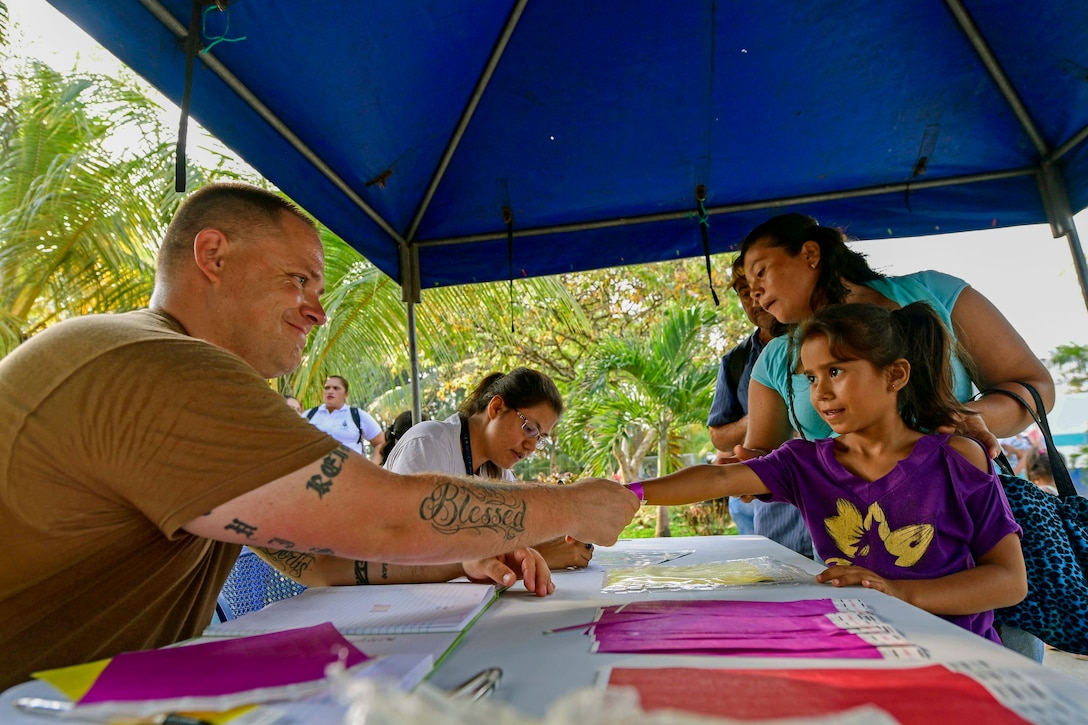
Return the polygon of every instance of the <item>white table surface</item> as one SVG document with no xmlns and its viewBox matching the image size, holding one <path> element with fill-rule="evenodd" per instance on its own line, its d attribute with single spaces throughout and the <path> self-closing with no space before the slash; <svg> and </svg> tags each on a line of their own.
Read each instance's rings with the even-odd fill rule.
<svg viewBox="0 0 1088 725">
<path fill-rule="evenodd" d="M 1082 692 L 1083 684 L 903 602 L 861 587 L 839 589 L 813 583 L 732 587 L 724 590 L 625 594 L 602 594 L 605 571 L 597 565 L 583 570 L 554 572 L 558 591 L 544 599 L 529 594 L 519 584 L 507 591 L 485 612 L 429 678 L 430 684 L 447 690 L 482 669 L 499 666 L 504 672 L 493 699 L 511 704 L 527 715 L 541 717 L 554 701 L 571 691 L 596 684 L 601 668 L 615 666 L 636 667 L 791 668 L 893 668 L 977 662 L 1000 673 L 1013 673 L 1036 686 L 1032 689 L 1042 694 L 1032 719 L 1038 722 L 1071 723 L 1088 721 L 1088 693 Z M 551 634 L 544 631 L 591 621 L 598 607 L 645 599 L 722 599 L 784 601 L 830 597 L 863 599 L 878 617 L 896 627 L 909 641 L 928 650 L 930 660 L 917 663 L 881 660 L 861 660 L 608 654 L 590 653 L 590 639 L 577 630 Z M 611 549 L 629 552 L 695 551 L 666 564 L 680 566 L 769 556 L 815 574 L 824 567 L 760 536 L 728 536 L 626 540 Z M 15 725 L 44 725 L 46 718 L 18 713 L 10 704 L 18 695 L 54 696 L 46 683 L 29 681 L 0 694 L 0 722 Z M 374 642 L 360 643 L 362 649 L 373 655 Z M 311 718 L 291 719 L 292 723 L 311 722 Z M 330 722 L 326 711 L 318 722 Z"/>
<path fill-rule="evenodd" d="M 838 588 L 819 584 L 760 585 L 708 591 L 602 594 L 604 570 L 594 568 L 554 573 L 558 591 L 543 600 L 511 588 L 487 612 L 428 680 L 439 688 L 450 688 L 472 673 L 493 665 L 503 669 L 503 679 L 492 697 L 511 704 L 529 715 L 542 716 L 552 702 L 569 691 L 594 684 L 600 668 L 610 666 L 645 667 L 679 666 L 725 668 L 890 668 L 981 661 L 993 669 L 1014 671 L 1044 684 L 1052 701 L 1054 722 L 1063 722 L 1062 712 L 1082 713 L 1076 721 L 1088 721 L 1088 697 L 1082 683 L 899 600 L 863 587 Z M 916 663 L 875 660 L 818 659 L 609 654 L 589 653 L 590 639 L 579 630 L 545 635 L 546 630 L 590 621 L 598 607 L 637 600 L 694 598 L 781 601 L 829 597 L 852 598 L 864 600 L 878 617 L 896 627 L 908 640 L 928 650 L 931 660 Z M 680 566 L 768 556 L 817 574 L 825 567 L 758 535 L 626 540 L 613 548 L 626 551 L 657 551 L 696 550 L 691 554 L 664 564 Z"/>
</svg>

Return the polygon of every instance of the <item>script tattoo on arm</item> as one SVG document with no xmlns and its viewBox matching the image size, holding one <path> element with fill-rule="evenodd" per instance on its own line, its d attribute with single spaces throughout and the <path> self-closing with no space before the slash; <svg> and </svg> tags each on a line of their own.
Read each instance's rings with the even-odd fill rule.
<svg viewBox="0 0 1088 725">
<path fill-rule="evenodd" d="M 257 529 L 257 527 L 242 521 L 236 518 L 234 518 L 231 523 L 223 527 L 228 531 L 233 531 L 243 536 L 247 539 L 252 540 Z"/>
<path fill-rule="evenodd" d="M 500 489 L 478 489 L 451 480 L 437 486 L 431 494 L 421 502 L 419 513 L 422 519 L 429 522 L 437 531 L 447 534 L 454 534 L 464 531 L 494 531 L 502 534 L 505 540 L 510 540 L 524 532 L 524 522 L 527 504 L 510 492 Z"/>
<path fill-rule="evenodd" d="M 339 475 L 348 456 L 347 449 L 341 446 L 328 454 L 321 463 L 321 473 L 312 476 L 306 484 L 306 488 L 316 491 L 320 499 L 330 491 L 335 477 Z"/>
<path fill-rule="evenodd" d="M 262 548 L 260 550 L 268 556 L 273 561 L 276 568 L 295 578 L 299 577 L 315 562 L 315 557 L 310 554 L 286 550 L 273 550 Z"/>
</svg>

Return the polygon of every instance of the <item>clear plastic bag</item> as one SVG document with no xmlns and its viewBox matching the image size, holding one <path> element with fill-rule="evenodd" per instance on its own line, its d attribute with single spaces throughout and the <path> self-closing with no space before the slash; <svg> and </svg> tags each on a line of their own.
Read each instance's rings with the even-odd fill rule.
<svg viewBox="0 0 1088 725">
<path fill-rule="evenodd" d="M 714 590 L 742 586 L 773 584 L 811 582 L 813 575 L 798 567 L 770 557 L 758 557 L 685 566 L 650 566 L 634 568 L 619 568 L 608 570 L 602 591 L 606 593 L 626 593 L 658 591 Z"/>
</svg>

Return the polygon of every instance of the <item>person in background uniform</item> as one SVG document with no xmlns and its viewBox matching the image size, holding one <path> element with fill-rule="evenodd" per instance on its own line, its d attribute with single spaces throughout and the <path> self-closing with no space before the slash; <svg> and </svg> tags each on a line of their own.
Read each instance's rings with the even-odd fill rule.
<svg viewBox="0 0 1088 725">
<path fill-rule="evenodd" d="M 380 450 L 385 442 L 385 435 L 381 427 L 373 417 L 363 409 L 348 405 L 349 384 L 346 379 L 338 375 L 330 375 L 324 383 L 324 403 L 307 411 L 305 415 L 314 426 L 335 438 L 342 444 L 360 454 L 364 454 L 364 440 L 371 444 L 370 460 L 376 463 L 381 461 Z"/>
</svg>

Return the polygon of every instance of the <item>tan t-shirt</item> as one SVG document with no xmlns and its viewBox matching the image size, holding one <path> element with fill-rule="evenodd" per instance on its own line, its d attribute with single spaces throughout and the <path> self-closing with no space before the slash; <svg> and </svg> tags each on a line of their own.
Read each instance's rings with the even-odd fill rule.
<svg viewBox="0 0 1088 725">
<path fill-rule="evenodd" d="M 252 367 L 233 354 L 190 336 L 169 316 L 144 310 L 125 314 L 91 316 L 67 321 L 35 336 L 0 361 L 0 535 L 5 547 L 0 573 L 0 689 L 25 680 L 32 671 L 81 663 L 126 651 L 157 647 L 195 636 L 210 622 L 217 597 L 240 547 L 191 536 L 179 528 L 214 507 L 315 461 L 337 447 L 337 442 L 298 416 Z"/>
</svg>

